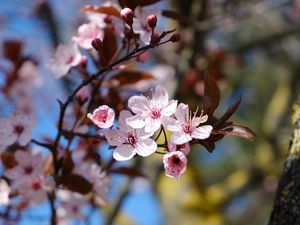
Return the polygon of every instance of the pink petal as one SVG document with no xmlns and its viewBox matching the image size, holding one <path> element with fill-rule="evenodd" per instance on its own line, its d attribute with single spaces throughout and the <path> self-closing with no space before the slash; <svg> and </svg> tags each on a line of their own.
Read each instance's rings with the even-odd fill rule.
<svg viewBox="0 0 300 225">
<path fill-rule="evenodd" d="M 211 130 L 212 132 L 213 127 L 209 125 L 204 125 L 206 126 L 201 126 L 195 129 L 193 133 L 192 132 L 192 137 L 196 139 L 205 139 L 209 137 L 210 135 Z"/>
<path fill-rule="evenodd" d="M 158 85 L 155 89 L 153 94 L 153 98 L 152 101 L 153 101 L 159 105 L 163 107 L 168 105 L 169 96 L 168 95 L 167 91 L 164 86 Z"/>
<path fill-rule="evenodd" d="M 175 113 L 177 105 L 177 100 L 172 100 L 163 108 L 162 109 L 162 115 L 167 116 L 171 116 Z"/>
<path fill-rule="evenodd" d="M 173 151 L 175 152 L 170 152 L 164 155 L 163 160 L 165 171 L 166 176 L 172 177 L 177 179 L 181 177 L 181 175 L 185 172 L 187 163 L 187 159 L 185 155 L 180 151 Z"/>
<path fill-rule="evenodd" d="M 161 123 L 160 119 L 151 119 L 149 123 L 147 124 L 146 124 L 145 128 L 145 132 L 149 133 L 153 133 L 155 132 L 160 128 L 161 124 Z"/>
<path fill-rule="evenodd" d="M 108 142 L 109 145 L 112 146 L 119 146 L 123 144 L 124 142 L 125 134 L 121 133 L 120 131 L 116 129 L 111 129 L 113 130 L 109 130 L 104 133 L 105 137 Z"/>
<path fill-rule="evenodd" d="M 132 111 L 133 113 L 137 114 L 141 114 L 148 113 L 150 111 L 149 107 L 150 103 L 148 99 L 144 96 L 133 96 L 128 99 L 128 106 Z"/>
<path fill-rule="evenodd" d="M 157 145 L 155 141 L 149 138 L 148 139 L 141 141 L 138 142 L 136 147 L 135 150 L 138 155 L 145 157 L 150 155 L 156 151 L 157 147 Z"/>
<path fill-rule="evenodd" d="M 175 119 L 171 117 L 162 117 L 161 120 L 164 127 L 170 131 L 175 132 L 179 132 L 181 129 L 180 123 Z"/>
<path fill-rule="evenodd" d="M 137 129 L 140 128 L 141 128 L 148 124 L 150 120 L 148 116 L 148 118 L 142 115 L 136 115 L 131 117 L 130 117 L 126 119 L 126 123 L 133 128 Z"/>
<path fill-rule="evenodd" d="M 181 103 L 180 103 L 177 108 L 177 109 L 175 113 L 175 117 L 181 122 L 185 122 L 187 118 L 189 109 L 188 105 Z"/>
<path fill-rule="evenodd" d="M 190 135 L 180 132 L 176 132 L 172 134 L 171 141 L 178 145 L 180 145 L 188 142 L 193 139 L 192 138 Z"/>
</svg>

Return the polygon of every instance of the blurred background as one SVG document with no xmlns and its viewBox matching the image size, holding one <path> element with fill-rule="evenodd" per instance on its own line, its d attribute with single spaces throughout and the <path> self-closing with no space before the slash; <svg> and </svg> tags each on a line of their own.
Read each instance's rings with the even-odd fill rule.
<svg viewBox="0 0 300 225">
<path fill-rule="evenodd" d="M 221 116 L 232 103 L 242 96 L 242 103 L 231 120 L 238 124 L 247 126 L 257 133 L 257 137 L 253 142 L 227 137 L 218 142 L 212 154 L 200 146 L 194 146 L 188 159 L 188 169 L 180 180 L 171 179 L 164 175 L 161 155 L 154 155 L 142 161 L 141 168 L 150 179 L 138 178 L 129 180 L 121 176 L 113 177 L 110 193 L 111 204 L 98 210 L 86 210 L 87 221 L 75 221 L 74 224 L 103 224 L 117 201 L 121 201 L 121 209 L 114 224 L 159 225 L 163 224 L 182 225 L 261 225 L 267 224 L 272 208 L 274 195 L 279 177 L 282 172 L 292 130 L 290 122 L 291 105 L 299 97 L 300 83 L 300 0 L 163 0 L 149 7 L 162 9 L 162 15 L 159 19 L 159 26 L 163 29 L 176 27 L 182 36 L 179 44 L 168 44 L 151 51 L 151 59 L 144 64 L 140 63 L 136 66 L 152 73 L 160 83 L 166 85 L 171 95 L 195 109 L 200 105 L 203 93 L 203 82 L 202 75 L 205 71 L 215 77 L 220 87 L 222 99 L 216 115 Z M 23 44 L 23 53 L 35 59 L 39 66 L 41 82 L 33 88 L 32 106 L 37 118 L 34 134 L 35 139 L 46 136 L 54 136 L 59 109 L 56 99 L 64 99 L 72 88 L 72 78 L 67 76 L 62 80 L 55 80 L 45 66 L 59 43 L 65 43 L 76 33 L 77 27 L 85 21 L 84 16 L 78 12 L 86 4 L 100 5 L 102 1 L 80 0 L 26 0 L 1 0 L 0 5 L 0 51 L 7 40 L 20 40 Z M 49 207 L 46 203 L 40 206 L 22 211 L 21 220 L 15 224 L 48 225 Z M 1 93 L 0 98 L 0 115 L 5 116 L 16 107 Z M 0 67 L 0 76 L 4 76 L 9 65 L 1 54 Z M 134 87 L 143 92 L 145 84 L 141 83 Z M 0 85 L 5 85 L 0 77 Z"/>
</svg>

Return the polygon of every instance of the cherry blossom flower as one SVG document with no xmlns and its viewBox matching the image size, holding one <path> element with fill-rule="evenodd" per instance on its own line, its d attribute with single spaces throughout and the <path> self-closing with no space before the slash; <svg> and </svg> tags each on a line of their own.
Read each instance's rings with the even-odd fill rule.
<svg viewBox="0 0 300 225">
<path fill-rule="evenodd" d="M 186 143 L 190 141 L 194 138 L 195 139 L 205 139 L 209 137 L 213 127 L 210 125 L 199 126 L 201 122 L 202 123 L 206 122 L 208 118 L 208 116 L 206 115 L 198 117 L 194 116 L 192 117 L 189 111 L 189 109 L 188 105 L 182 103 L 178 105 L 178 106 L 175 113 L 176 121 L 175 119 L 170 117 L 165 120 L 164 126 L 169 130 L 173 132 L 171 139 L 172 142 L 178 145 L 180 145 Z"/>
<path fill-rule="evenodd" d="M 0 118 L 0 128 L 1 126 L 0 135 L 0 145 L 5 146 L 11 145 L 17 141 L 18 141 L 20 145 L 24 146 L 28 144 L 31 138 L 32 134 L 32 129 L 34 125 L 34 119 L 32 115 L 28 115 L 24 113 L 18 112 L 14 112 L 16 113 L 13 113 L 12 117 L 8 117 Z"/>
<path fill-rule="evenodd" d="M 115 114 L 114 110 L 106 105 L 102 105 L 95 109 L 92 114 L 90 113 L 87 114 L 87 117 L 92 120 L 92 122 L 101 128 L 108 128 L 112 126 L 114 121 L 115 115 Z"/>
<path fill-rule="evenodd" d="M 37 85 L 40 84 L 41 84 L 41 77 L 40 77 L 37 65 L 32 62 L 33 61 L 28 60 L 24 62 L 23 63 L 21 67 L 18 72 L 19 77 L 23 80 L 31 82 Z"/>
<path fill-rule="evenodd" d="M 179 151 L 172 151 L 174 152 L 169 152 L 164 155 L 163 160 L 165 171 L 166 176 L 172 177 L 177 179 L 181 177 L 181 175 L 185 172 L 187 163 L 187 159 L 185 154 L 183 152 Z"/>
<path fill-rule="evenodd" d="M 0 206 L 7 205 L 9 204 L 9 194 L 11 189 L 7 183 L 4 179 L 0 179 Z"/>
<path fill-rule="evenodd" d="M 61 225 L 70 224 L 68 223 L 72 220 L 80 220 L 84 219 L 84 216 L 81 210 L 86 204 L 86 202 L 81 194 L 72 192 L 67 190 L 58 190 L 57 192 L 57 196 L 60 201 L 61 205 L 57 210 L 58 218 L 58 224 Z"/>
<path fill-rule="evenodd" d="M 127 124 L 134 128 L 141 128 L 145 127 L 145 132 L 149 133 L 153 133 L 158 130 L 161 125 L 165 119 L 173 115 L 176 109 L 177 104 L 177 100 L 173 100 L 169 101 L 169 97 L 166 89 L 162 86 L 157 86 L 154 91 L 152 99 L 149 99 L 144 96 L 134 96 L 129 98 L 128 102 L 128 106 L 136 115 L 133 116 L 126 119 Z"/>
<path fill-rule="evenodd" d="M 134 10 L 135 17 L 133 20 L 133 25 L 132 25 L 134 32 L 140 34 L 140 37 L 144 44 L 149 44 L 151 39 L 152 31 L 147 21 L 147 19 L 149 15 L 153 15 L 157 17 L 159 17 L 160 10 L 156 9 L 151 9 L 145 10 L 144 8 L 138 7 Z"/>
<path fill-rule="evenodd" d="M 18 109 L 18 111 L 26 112 L 28 113 L 32 111 L 32 90 L 33 90 L 32 86 L 32 82 L 27 80 L 22 79 L 18 81 L 20 82 L 16 82 L 9 88 L 9 92 L 8 94 L 10 99 L 14 101 L 15 102 Z"/>
<path fill-rule="evenodd" d="M 108 196 L 110 181 L 110 177 L 108 177 L 96 163 L 84 162 L 86 163 L 77 164 L 74 169 L 73 172 L 80 175 L 84 177 L 93 184 L 93 188 L 98 197 L 97 200 L 98 200 L 100 204 L 104 204 L 108 202 Z"/>
<path fill-rule="evenodd" d="M 90 23 L 86 24 L 84 24 L 79 27 L 77 36 L 74 36 L 73 39 L 76 43 L 77 42 L 80 47 L 86 49 L 91 49 L 92 47 L 91 43 L 95 38 L 99 38 L 102 40 L 104 36 L 104 33 L 96 24 Z"/>
<path fill-rule="evenodd" d="M 177 145 L 174 143 L 170 141 L 168 143 L 168 147 L 169 151 L 173 152 L 174 151 L 179 151 L 183 152 L 186 156 L 189 154 L 190 150 L 190 146 L 188 142 L 183 144 Z"/>
<path fill-rule="evenodd" d="M 14 167 L 5 171 L 4 174 L 6 177 L 14 181 L 17 181 L 18 184 L 14 184 L 17 186 L 24 181 L 34 179 L 40 176 L 44 171 L 44 170 L 46 159 L 44 159 L 40 153 L 33 154 L 31 153 L 20 150 L 17 150 L 14 155 L 17 165 Z"/>
<path fill-rule="evenodd" d="M 59 78 L 65 75 L 70 69 L 72 67 L 79 65 L 82 59 L 82 56 L 78 48 L 77 44 L 73 41 L 71 41 L 71 42 L 65 45 L 59 45 L 56 50 L 53 57 L 47 66 L 51 70 L 55 77 L 55 78 Z"/>
<path fill-rule="evenodd" d="M 105 132 L 105 136 L 110 146 L 117 146 L 112 156 L 117 160 L 121 161 L 130 159 L 137 154 L 144 157 L 148 156 L 156 151 L 157 145 L 155 141 L 151 139 L 152 133 L 148 133 L 143 130 L 145 129 L 134 129 L 126 123 L 126 119 L 133 115 L 129 111 L 125 110 L 120 112 L 119 125 L 119 129 L 113 129 Z"/>
<path fill-rule="evenodd" d="M 34 205 L 39 204 L 47 200 L 47 194 L 52 191 L 55 186 L 55 182 L 51 179 L 43 176 L 39 176 L 37 177 L 25 180 L 23 182 L 15 181 L 12 185 L 18 192 L 19 194 L 25 198 L 32 204 Z"/>
</svg>

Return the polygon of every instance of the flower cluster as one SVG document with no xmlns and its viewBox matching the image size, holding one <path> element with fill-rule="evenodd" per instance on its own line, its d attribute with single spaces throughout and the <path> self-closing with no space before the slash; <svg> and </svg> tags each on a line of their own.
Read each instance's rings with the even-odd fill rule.
<svg viewBox="0 0 300 225">
<path fill-rule="evenodd" d="M 164 133 L 166 142 L 164 146 L 168 152 L 165 155 L 163 160 L 166 171 L 166 175 L 172 177 L 179 178 L 186 169 L 187 160 L 186 156 L 189 152 L 190 146 L 190 142 L 195 139 L 203 140 L 208 138 L 213 128 L 211 125 L 203 125 L 208 119 L 208 115 L 202 115 L 198 116 L 196 111 L 193 116 L 189 110 L 188 105 L 181 103 L 178 105 L 178 100 L 170 100 L 167 91 L 164 87 L 159 85 L 155 88 L 151 99 L 144 96 L 131 96 L 128 101 L 128 106 L 131 111 L 125 110 L 121 111 L 118 122 L 118 128 L 109 129 L 105 132 L 105 136 L 110 146 L 116 147 L 113 154 L 114 159 L 121 161 L 132 159 L 136 154 L 145 157 L 150 155 L 156 151 L 158 146 L 156 142 L 151 138 L 155 132 L 160 130 L 165 132 L 159 132 L 159 135 Z M 111 109 L 104 105 L 96 109 L 92 114 L 88 114 L 88 117 L 97 125 L 101 128 L 107 128 L 112 126 L 113 114 Z M 165 129 L 172 132 L 171 140 L 167 141 Z"/>
</svg>

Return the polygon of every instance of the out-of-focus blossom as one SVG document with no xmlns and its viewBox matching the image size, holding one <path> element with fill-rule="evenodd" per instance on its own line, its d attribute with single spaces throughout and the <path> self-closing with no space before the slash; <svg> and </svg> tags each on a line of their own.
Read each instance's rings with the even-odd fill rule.
<svg viewBox="0 0 300 225">
<path fill-rule="evenodd" d="M 13 181 L 17 181 L 15 182 L 20 183 L 26 182 L 29 180 L 35 179 L 43 174 L 45 165 L 46 165 L 46 160 L 44 159 L 40 153 L 33 154 L 31 153 L 20 150 L 17 150 L 14 155 L 17 165 L 14 167 L 5 171 L 4 174 L 5 176 Z"/>
<path fill-rule="evenodd" d="M 186 156 L 188 155 L 190 151 L 190 147 L 189 143 L 185 143 L 180 145 L 178 145 L 170 141 L 168 143 L 168 147 L 169 151 L 173 152 L 174 151 L 179 151 L 183 152 Z"/>
<path fill-rule="evenodd" d="M 91 90 L 89 86 L 85 86 L 79 90 L 76 95 L 76 97 L 77 101 L 81 104 L 83 104 L 87 101 L 91 94 Z"/>
<path fill-rule="evenodd" d="M 171 139 L 172 142 L 178 145 L 180 145 L 188 142 L 192 140 L 193 138 L 198 139 L 205 139 L 209 137 L 213 127 L 210 125 L 199 126 L 201 122 L 202 123 L 206 122 L 208 118 L 207 115 L 196 117 L 195 115 L 192 117 L 189 111 L 189 109 L 188 105 L 182 103 L 178 105 L 178 106 L 175 113 L 176 121 L 174 118 L 168 117 L 165 121 L 164 127 L 165 125 L 168 130 L 169 130 L 173 132 Z"/>
<path fill-rule="evenodd" d="M 104 36 L 104 33 L 96 24 L 90 23 L 86 24 L 84 24 L 79 27 L 78 30 L 77 36 L 74 36 L 73 39 L 76 43 L 77 42 L 80 47 L 86 49 L 91 49 L 92 47 L 91 43 L 95 38 L 99 38 L 102 40 Z"/>
<path fill-rule="evenodd" d="M 93 163 L 86 162 L 84 163 L 79 164 L 75 167 L 73 172 L 82 176 L 83 176 L 92 183 L 93 187 L 94 190 L 97 195 L 100 204 L 104 204 L 108 202 L 108 194 L 110 182 L 110 177 L 107 176 L 97 164 Z"/>
<path fill-rule="evenodd" d="M 0 145 L 5 146 L 11 145 L 17 141 L 18 141 L 20 145 L 24 146 L 28 144 L 31 139 L 32 133 L 32 129 L 34 125 L 34 119 L 32 115 L 28 115 L 24 113 L 20 112 L 17 112 L 13 113 L 12 117 L 8 117 L 0 118 Z"/>
<path fill-rule="evenodd" d="M 151 39 L 152 31 L 152 30 L 147 21 L 149 21 L 147 19 L 149 15 L 153 15 L 157 17 L 158 18 L 161 10 L 155 9 L 148 10 L 140 7 L 137 7 L 134 12 L 135 16 L 135 17 L 133 20 L 133 25 L 132 25 L 134 32 L 140 34 L 140 37 L 144 44 L 149 44 Z"/>
<path fill-rule="evenodd" d="M 134 129 L 126 123 L 126 119 L 132 116 L 130 112 L 126 110 L 122 110 L 120 114 L 119 123 L 119 129 L 113 129 L 105 132 L 105 136 L 110 146 L 117 146 L 112 156 L 117 160 L 121 161 L 130 159 L 136 154 L 140 155 L 144 157 L 148 156 L 156 151 L 157 145 L 155 141 L 151 139 L 152 133 L 148 133 L 143 130 L 145 129 Z"/>
<path fill-rule="evenodd" d="M 7 183 L 4 179 L 0 179 L 0 206 L 7 205 L 9 204 L 9 194 L 11 189 Z"/>
<path fill-rule="evenodd" d="M 59 78 L 67 74 L 71 67 L 73 67 L 79 65 L 82 59 L 82 56 L 79 50 L 77 43 L 73 41 L 71 41 L 71 42 L 65 45 L 59 45 L 56 50 L 53 57 L 47 66 L 51 70 L 55 77 L 55 78 Z"/>
<path fill-rule="evenodd" d="M 115 115 L 115 114 L 114 110 L 106 105 L 102 105 L 95 109 L 92 114 L 90 113 L 87 114 L 87 117 L 92 120 L 92 122 L 101 128 L 108 128 L 112 126 L 114 121 Z"/>
<path fill-rule="evenodd" d="M 86 204 L 86 202 L 81 194 L 72 192 L 67 190 L 58 190 L 57 192 L 57 196 L 60 201 L 60 206 L 57 210 L 58 222 L 59 225 L 66 225 L 70 223 L 70 221 L 75 220 L 80 220 L 84 219 L 84 215 L 82 212 L 82 210 Z"/>
<path fill-rule="evenodd" d="M 19 194 L 32 204 L 34 205 L 39 204 L 47 200 L 47 194 L 52 191 L 55 186 L 55 182 L 50 178 L 47 178 L 43 176 L 39 176 L 37 177 L 25 180 L 21 183 L 17 181 L 13 182 L 13 183 L 12 187 L 17 190 Z"/>
<path fill-rule="evenodd" d="M 28 60 L 24 62 L 23 63 L 21 67 L 18 72 L 19 77 L 23 80 L 30 82 L 37 85 L 41 84 L 41 77 L 39 73 L 37 65 L 32 62 L 33 61 Z"/>
<path fill-rule="evenodd" d="M 18 109 L 20 111 L 28 113 L 32 112 L 32 82 L 27 80 L 18 80 L 20 81 L 14 83 L 9 89 L 9 93 L 8 94 L 9 98 L 15 102 L 16 106 Z"/>
<path fill-rule="evenodd" d="M 177 105 L 177 100 L 173 100 L 169 101 L 169 97 L 166 89 L 162 86 L 157 86 L 154 91 L 152 99 L 149 99 L 144 96 L 134 96 L 129 98 L 128 102 L 128 106 L 136 115 L 133 116 L 126 119 L 127 124 L 134 128 L 141 128 L 145 127 L 145 132 L 153 133 L 158 130 L 161 125 L 166 118 L 172 116 L 175 112 Z"/>
<path fill-rule="evenodd" d="M 163 162 L 166 176 L 168 176 L 174 178 L 180 178 L 183 173 L 185 172 L 187 163 L 187 159 L 186 156 L 183 152 L 179 151 L 174 151 L 172 152 L 166 153 L 163 158 Z"/>
</svg>

